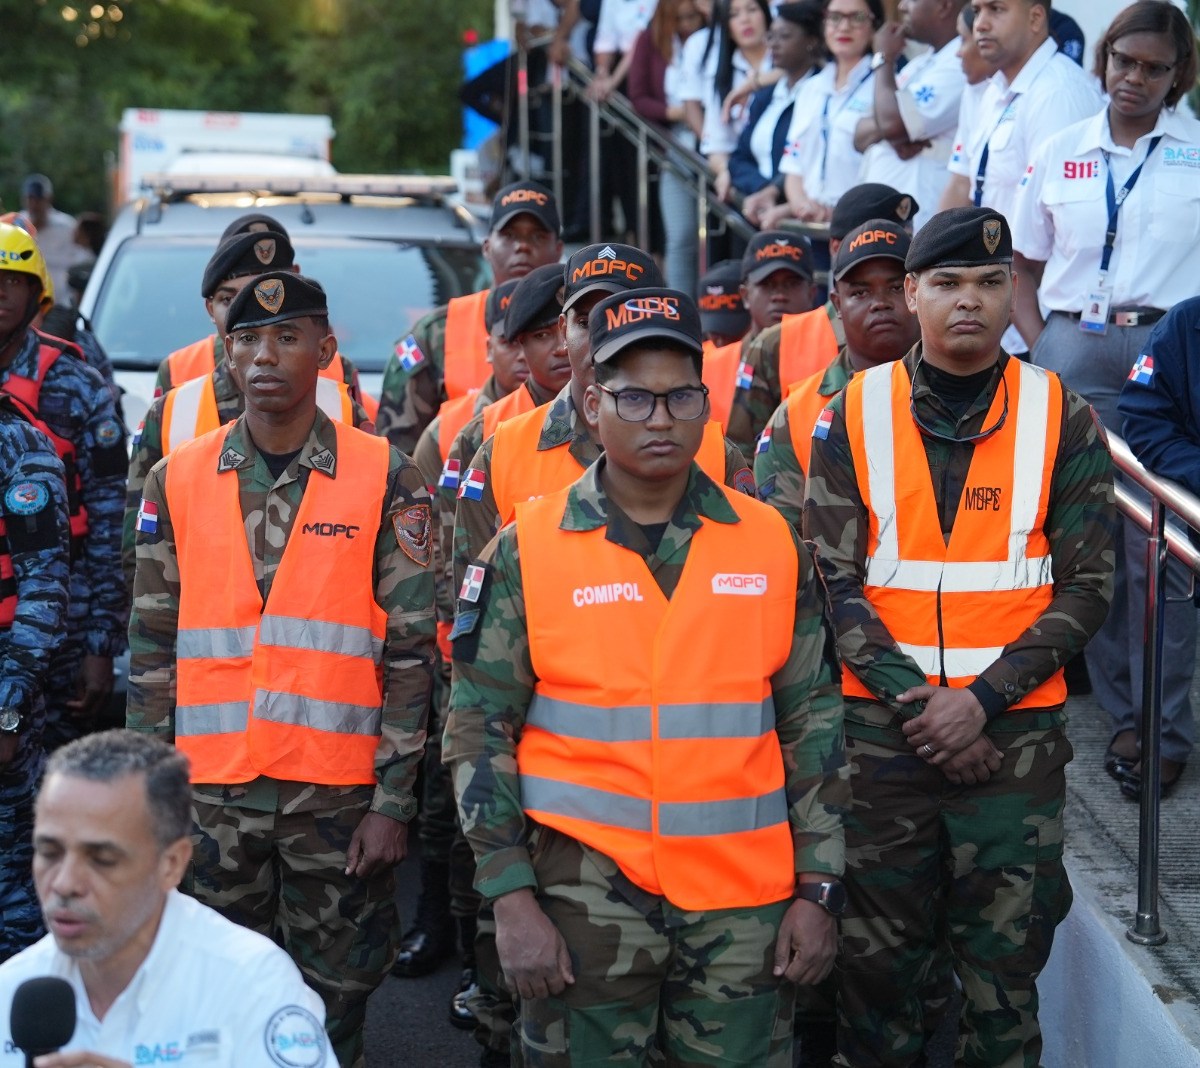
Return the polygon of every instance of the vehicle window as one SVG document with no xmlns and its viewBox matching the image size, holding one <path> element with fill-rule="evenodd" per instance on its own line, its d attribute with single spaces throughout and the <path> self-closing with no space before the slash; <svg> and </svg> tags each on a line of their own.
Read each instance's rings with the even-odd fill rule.
<svg viewBox="0 0 1200 1068">
<path fill-rule="evenodd" d="M 395 344 L 429 309 L 486 284 L 480 254 L 473 248 L 425 247 L 386 240 L 344 238 L 296 239 L 296 257 L 302 271 L 320 282 L 327 290 L 333 328 L 341 350 L 363 371 L 381 371 Z M 213 247 L 210 239 L 134 240 L 126 241 L 116 254 L 97 299 L 91 320 L 98 337 L 116 366 L 123 369 L 152 369 L 171 351 L 213 332 L 199 291 L 200 280 Z"/>
</svg>

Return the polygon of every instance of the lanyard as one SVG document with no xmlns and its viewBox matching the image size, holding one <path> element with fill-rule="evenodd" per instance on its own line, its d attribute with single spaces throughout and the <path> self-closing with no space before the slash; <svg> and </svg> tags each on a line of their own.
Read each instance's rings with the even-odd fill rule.
<svg viewBox="0 0 1200 1068">
<path fill-rule="evenodd" d="M 1162 139 L 1162 134 L 1150 140 L 1146 155 L 1121 188 L 1116 190 L 1111 168 L 1109 152 L 1103 151 L 1106 168 L 1106 195 L 1108 218 L 1104 247 L 1101 262 L 1101 276 L 1107 275 L 1114 250 L 1117 233 L 1119 212 L 1122 205 L 1135 186 L 1145 165 Z"/>
<path fill-rule="evenodd" d="M 975 207 L 982 207 L 983 194 L 990 151 L 990 142 L 1001 125 L 1009 115 L 1017 94 L 1011 94 L 1004 100 L 1004 107 L 985 144 L 978 165 L 975 180 L 973 201 Z M 1016 121 L 1014 116 L 1010 121 Z"/>
<path fill-rule="evenodd" d="M 829 112 L 833 92 L 826 95 L 821 119 L 822 139 L 821 180 L 824 187 L 826 175 L 829 150 L 829 138 L 831 130 L 832 120 L 837 118 L 864 83 L 874 74 L 874 69 L 868 69 L 846 96 L 831 119 Z"/>
</svg>

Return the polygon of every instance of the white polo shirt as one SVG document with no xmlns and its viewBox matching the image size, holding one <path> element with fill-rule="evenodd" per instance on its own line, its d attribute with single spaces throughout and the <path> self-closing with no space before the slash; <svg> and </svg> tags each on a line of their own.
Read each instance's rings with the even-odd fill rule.
<svg viewBox="0 0 1200 1068">
<path fill-rule="evenodd" d="M 749 100 L 744 101 L 732 109 L 730 123 L 722 120 L 723 101 L 716 89 L 716 79 L 719 45 L 716 41 L 702 73 L 704 114 L 699 152 L 704 155 L 732 153 L 748 118 Z M 752 75 L 756 69 L 738 48 L 732 54 L 732 74 L 731 88 L 736 87 Z M 760 74 L 772 69 L 770 55 L 767 51 L 757 69 Z"/>
<path fill-rule="evenodd" d="M 215 1068 L 337 1068 L 324 1028 L 325 1013 L 322 1000 L 303 983 L 301 973 L 286 953 L 267 938 L 232 923 L 205 906 L 175 891 L 169 894 L 156 937 L 147 958 L 100 1022 L 92 1012 L 77 962 L 59 951 L 50 934 L 0 966 L 0 1068 L 24 1068 L 24 1055 L 13 1047 L 9 1028 L 11 1003 L 17 987 L 28 978 L 60 976 L 75 988 L 77 1020 L 74 1036 L 64 1051 L 91 1051 L 137 1065 L 174 1063 Z"/>
<path fill-rule="evenodd" d="M 775 130 L 782 114 L 796 99 L 805 82 L 814 76 L 815 71 L 800 77 L 790 88 L 785 77 L 776 82 L 769 103 L 760 115 L 750 135 L 749 146 L 761 176 L 770 180 L 774 175 L 774 164 L 773 155 Z"/>
<path fill-rule="evenodd" d="M 928 51 L 907 64 L 897 76 L 897 101 L 910 141 L 930 140 L 931 145 L 914 158 L 902 160 L 888 141 L 882 141 L 871 146 L 864 154 L 860 180 L 864 182 L 879 182 L 913 195 L 921 206 L 913 226 L 918 230 L 936 211 L 943 190 L 949 179 L 947 165 L 953 146 L 966 79 L 957 53 L 960 43 L 957 36 L 940 49 Z"/>
<path fill-rule="evenodd" d="M 806 194 L 813 201 L 832 207 L 844 192 L 858 183 L 863 156 L 853 146 L 855 130 L 860 120 L 873 111 L 873 91 L 874 73 L 871 69 L 871 56 L 867 55 L 853 68 L 841 89 L 835 88 L 837 63 L 831 61 L 818 73 L 806 81 L 796 100 L 780 170 L 786 174 L 803 176 Z"/>
<path fill-rule="evenodd" d="M 632 49 L 639 34 L 649 24 L 656 7 L 656 0 L 602 0 L 598 18 L 593 46 L 593 53 L 626 53 Z"/>
<path fill-rule="evenodd" d="M 1132 150 L 1112 142 L 1107 106 L 1096 115 L 1053 136 L 1038 148 L 1019 188 L 1011 220 L 1015 250 L 1046 265 L 1039 294 L 1043 305 L 1053 311 L 1082 312 L 1087 293 L 1097 285 L 1107 225 L 1106 175 L 1111 167 L 1115 191 L 1120 190 L 1138 165 L 1145 161 L 1137 182 L 1122 203 L 1107 281 L 1113 290 L 1113 307 L 1136 306 L 1170 309 L 1174 304 L 1196 295 L 1200 279 L 1200 122 L 1176 111 L 1161 110 L 1154 130 L 1138 139 Z M 1161 138 L 1148 156 L 1154 138 Z"/>
</svg>

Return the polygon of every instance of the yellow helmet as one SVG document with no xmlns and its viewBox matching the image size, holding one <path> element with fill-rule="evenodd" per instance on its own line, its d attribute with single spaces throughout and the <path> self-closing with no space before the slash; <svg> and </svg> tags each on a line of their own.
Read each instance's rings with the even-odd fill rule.
<svg viewBox="0 0 1200 1068">
<path fill-rule="evenodd" d="M 0 270 L 29 274 L 37 278 L 41 287 L 41 303 L 47 307 L 53 304 L 53 287 L 45 261 L 33 237 L 19 226 L 0 222 Z"/>
</svg>

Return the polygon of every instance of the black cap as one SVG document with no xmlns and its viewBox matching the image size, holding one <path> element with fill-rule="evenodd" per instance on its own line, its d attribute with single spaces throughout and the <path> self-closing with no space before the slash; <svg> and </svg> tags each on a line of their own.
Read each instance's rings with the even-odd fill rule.
<svg viewBox="0 0 1200 1068">
<path fill-rule="evenodd" d="M 212 297 L 221 283 L 229 279 L 261 274 L 267 271 L 290 268 L 294 262 L 293 249 L 288 237 L 272 232 L 251 232 L 232 237 L 221 244 L 211 258 L 203 274 L 201 294 L 204 298 Z"/>
<path fill-rule="evenodd" d="M 520 279 L 512 294 L 505 316 L 504 336 L 511 341 L 515 340 L 522 334 L 557 321 L 562 307 L 559 295 L 563 282 L 563 264 L 556 263 L 538 267 Z"/>
<path fill-rule="evenodd" d="M 589 332 L 592 358 L 597 365 L 612 359 L 629 346 L 650 341 L 660 341 L 699 354 L 703 351 L 699 312 L 693 299 L 684 292 L 665 288 L 652 288 L 612 294 L 599 301 L 589 314 Z"/>
<path fill-rule="evenodd" d="M 325 291 L 320 284 L 313 279 L 285 271 L 273 271 L 256 277 L 239 292 L 230 305 L 227 320 L 227 331 L 231 333 L 238 328 L 265 326 L 308 316 L 327 316 L 328 309 Z"/>
<path fill-rule="evenodd" d="M 842 241 L 833 263 L 833 278 L 838 280 L 859 263 L 872 259 L 887 258 L 895 260 L 904 266 L 912 239 L 904 228 L 896 223 L 883 219 L 871 220 L 849 232 Z"/>
<path fill-rule="evenodd" d="M 594 292 L 612 293 L 640 288 L 665 286 L 665 282 L 657 265 L 650 255 L 633 246 L 619 243 L 586 245 L 569 257 L 565 267 L 563 308 L 566 312 L 584 294 Z"/>
<path fill-rule="evenodd" d="M 220 237 L 219 244 L 223 243 L 233 236 L 254 232 L 270 231 L 291 238 L 284 226 L 271 216 L 261 213 L 247 213 L 233 220 L 225 229 Z"/>
<path fill-rule="evenodd" d="M 742 266 L 739 260 L 724 260 L 712 266 L 699 280 L 699 294 L 697 302 L 702 328 L 707 335 L 742 336 L 749 328 L 751 319 L 742 299 L 740 290 Z"/>
<path fill-rule="evenodd" d="M 501 188 L 494 197 L 489 231 L 496 231 L 518 214 L 527 213 L 538 219 L 545 228 L 557 236 L 560 232 L 561 226 L 557 205 L 552 192 L 541 184 L 533 181 L 519 181 Z"/>
<path fill-rule="evenodd" d="M 742 261 L 742 280 L 748 282 L 758 282 L 777 270 L 785 269 L 811 280 L 813 276 L 813 249 L 807 237 L 791 231 L 770 230 L 758 233 L 750 241 Z"/>
<path fill-rule="evenodd" d="M 978 266 L 993 264 L 1011 264 L 1013 256 L 1011 230 L 1004 216 L 993 210 L 981 207 L 958 207 L 938 213 L 925 224 L 913 239 L 905 264 L 908 271 L 913 272 L 931 267 Z"/>
<path fill-rule="evenodd" d="M 51 181 L 46 175 L 35 173 L 27 176 L 22 183 L 22 197 L 49 198 L 53 197 L 53 185 Z"/>
<path fill-rule="evenodd" d="M 830 239 L 841 240 L 851 231 L 871 219 L 889 219 L 908 226 L 919 210 L 919 205 L 912 196 L 881 183 L 864 183 L 848 189 L 835 204 L 830 221 Z"/>
<path fill-rule="evenodd" d="M 498 323 L 503 324 L 507 310 L 511 302 L 512 295 L 521 279 L 514 278 L 492 287 L 485 304 L 484 317 L 485 328 L 490 333 Z"/>
</svg>

